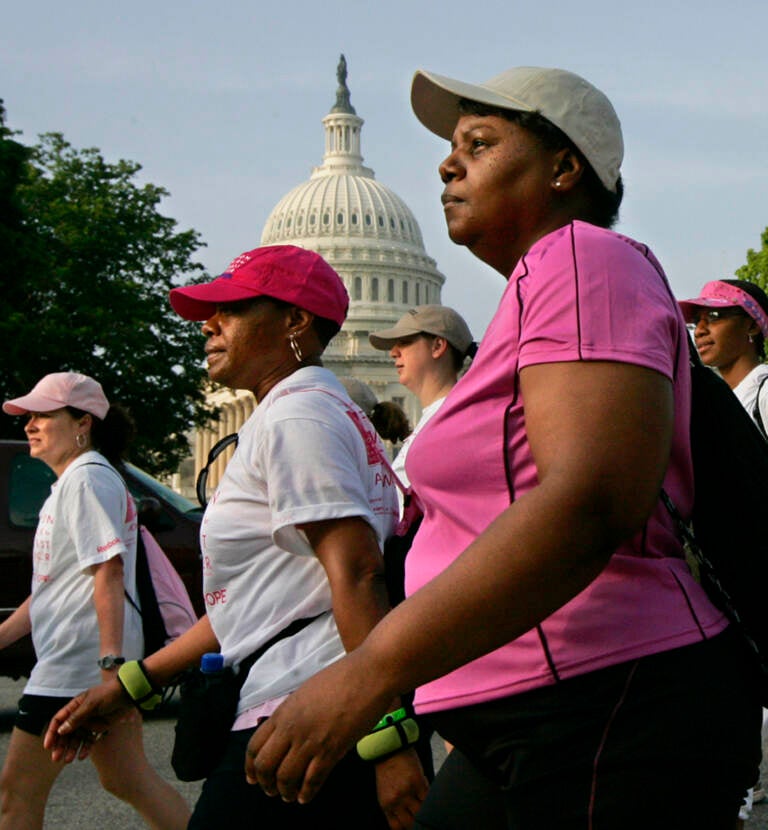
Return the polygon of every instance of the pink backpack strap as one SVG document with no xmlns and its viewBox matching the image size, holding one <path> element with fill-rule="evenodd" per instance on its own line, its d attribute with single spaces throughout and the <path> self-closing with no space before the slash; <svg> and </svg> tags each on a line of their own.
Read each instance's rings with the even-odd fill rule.
<svg viewBox="0 0 768 830">
<path fill-rule="evenodd" d="M 277 395 L 276 399 L 283 396 L 300 392 L 320 392 L 337 400 L 344 408 L 346 414 L 355 425 L 365 445 L 369 463 L 379 462 L 391 477 L 393 482 L 403 494 L 405 507 L 403 516 L 395 531 L 396 535 L 404 535 L 410 526 L 423 512 L 414 491 L 403 483 L 392 467 L 384 452 L 375 430 L 364 412 L 353 402 L 345 399 L 329 390 L 319 387 L 309 387 L 302 389 L 286 390 Z"/>
</svg>

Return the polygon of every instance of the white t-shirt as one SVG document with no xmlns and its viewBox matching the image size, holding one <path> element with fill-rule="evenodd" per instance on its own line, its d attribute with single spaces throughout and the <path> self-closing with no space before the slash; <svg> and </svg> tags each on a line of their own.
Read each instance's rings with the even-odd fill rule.
<svg viewBox="0 0 768 830">
<path fill-rule="evenodd" d="M 42 506 L 33 548 L 32 598 L 30 608 L 33 641 L 37 658 L 25 690 L 29 694 L 70 697 L 102 681 L 97 661 L 101 655 L 98 622 L 93 601 L 93 567 L 118 555 L 123 559 L 125 584 L 134 595 L 137 518 L 135 505 L 119 475 L 100 453 L 89 451 L 75 459 L 52 486 L 50 495 Z M 140 617 L 126 600 L 125 605 L 122 655 L 129 659 L 136 659 L 142 656 L 143 640 Z"/>
<path fill-rule="evenodd" d="M 392 467 L 394 471 L 405 486 L 410 486 L 410 481 L 406 472 L 406 458 L 410 447 L 413 441 L 420 431 L 439 409 L 445 400 L 445 396 L 435 400 L 424 409 L 418 422 L 410 435 L 406 438 L 392 463 Z M 402 517 L 403 507 L 403 494 L 398 487 L 397 494 L 400 514 Z"/>
<path fill-rule="evenodd" d="M 764 378 L 768 377 L 768 364 L 759 364 L 732 390 L 752 418 L 753 416 L 759 387 Z M 760 394 L 760 413 L 765 430 L 768 430 L 768 383 L 767 381 Z"/>
<path fill-rule="evenodd" d="M 237 664 L 295 620 L 322 615 L 298 633 L 275 644 L 254 664 L 241 692 L 240 712 L 291 692 L 311 676 L 345 653 L 332 614 L 331 592 L 326 572 L 297 526 L 307 522 L 361 516 L 374 528 L 380 545 L 392 532 L 397 519 L 397 503 L 391 479 L 370 449 L 381 444 L 372 425 L 328 369 L 306 366 L 275 386 L 261 402 L 240 431 L 238 446 L 205 513 L 201 530 L 205 601 L 209 618 L 227 664 Z M 346 410 L 352 411 L 364 426 L 366 442 Z"/>
</svg>

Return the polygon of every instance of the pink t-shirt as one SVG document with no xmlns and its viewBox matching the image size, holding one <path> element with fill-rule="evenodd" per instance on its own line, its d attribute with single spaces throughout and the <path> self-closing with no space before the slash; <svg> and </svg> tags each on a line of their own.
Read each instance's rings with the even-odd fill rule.
<svg viewBox="0 0 768 830">
<path fill-rule="evenodd" d="M 419 435 L 407 458 L 407 473 L 425 509 L 425 517 L 407 559 L 406 588 L 410 595 L 445 569 L 512 501 L 537 485 L 537 473 L 525 432 L 523 404 L 519 391 L 519 369 L 548 362 L 604 360 L 634 364 L 656 370 L 674 383 L 675 416 L 673 444 L 664 487 L 683 515 L 690 515 L 693 488 L 689 440 L 690 378 L 684 322 L 660 266 L 647 248 L 619 234 L 577 221 L 540 239 L 517 265 L 469 371 L 451 391 L 441 409 Z M 692 577 L 682 557 L 681 547 L 668 513 L 660 502 L 642 532 L 619 547 L 595 582 L 535 628 L 510 643 L 416 690 L 416 707 L 423 712 L 464 706 L 515 694 L 624 661 L 699 641 L 725 629 L 727 622 Z"/>
</svg>

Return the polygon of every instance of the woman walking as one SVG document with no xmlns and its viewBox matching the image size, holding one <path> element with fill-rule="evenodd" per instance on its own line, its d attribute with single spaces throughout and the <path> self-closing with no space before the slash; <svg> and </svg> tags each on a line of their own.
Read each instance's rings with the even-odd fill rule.
<svg viewBox="0 0 768 830">
<path fill-rule="evenodd" d="M 392 465 L 395 471 L 406 486 L 410 484 L 406 468 L 406 461 L 410 446 L 418 434 L 438 410 L 457 381 L 466 359 L 475 355 L 477 346 L 465 321 L 454 309 L 439 305 L 422 305 L 409 310 L 393 328 L 369 333 L 369 341 L 375 349 L 388 351 L 398 373 L 400 383 L 416 395 L 422 408 L 422 415 L 411 433 L 404 442 Z M 403 508 L 403 494 L 398 488 L 401 515 Z"/>
<path fill-rule="evenodd" d="M 768 335 L 768 297 L 758 285 L 744 280 L 727 279 L 708 282 L 703 288 L 699 297 L 679 302 L 687 323 L 695 326 L 694 339 L 702 361 L 706 365 L 716 368 L 766 436 L 768 432 L 768 390 L 763 389 L 768 373 L 768 366 L 765 362 L 765 339 Z"/>
<path fill-rule="evenodd" d="M 64 765 L 52 761 L 42 737 L 52 716 L 68 700 L 91 685 L 113 677 L 126 660 L 141 658 L 143 648 L 141 619 L 125 598 L 126 591 L 135 596 L 135 575 L 137 520 L 136 507 L 118 471 L 134 427 L 124 410 L 110 405 L 98 381 L 76 372 L 47 374 L 28 395 L 3 403 L 6 414 L 27 416 L 25 428 L 31 456 L 44 462 L 58 477 L 42 509 L 33 549 L 32 595 L 0 626 L 0 647 L 6 647 L 31 631 L 37 659 L 21 699 L 0 780 L 0 829 L 5 830 L 40 830 L 43 826 L 45 807 L 52 786 Z M 191 813 L 183 797 L 157 774 L 144 754 L 140 713 L 132 711 L 127 718 L 112 725 L 108 732 L 83 732 L 82 736 L 104 789 L 135 807 L 150 827 L 160 830 L 183 830 Z"/>
<path fill-rule="evenodd" d="M 412 85 L 412 105 L 421 122 L 452 144 L 439 169 L 444 188 L 441 200 L 450 237 L 500 273 L 508 285 L 472 365 L 413 444 L 408 472 L 425 512 L 405 565 L 408 598 L 379 623 L 358 648 L 303 684 L 250 740 L 246 769 L 249 779 L 285 799 L 307 802 L 317 793 L 336 759 L 375 724 L 393 693 L 416 687 L 415 707 L 496 787 L 513 830 L 625 828 L 735 827 L 742 794 L 758 775 L 760 709 L 756 685 L 736 636 L 689 572 L 673 522 L 658 497 L 662 486 L 686 517 L 694 500 L 689 431 L 690 379 L 686 326 L 660 265 L 646 246 L 611 231 L 621 201 L 623 140 L 618 117 L 606 96 L 581 77 L 559 69 L 517 67 L 478 85 L 419 70 Z M 460 775 L 446 782 L 441 770 L 417 820 L 417 827 L 446 828 L 466 794 Z"/>
<path fill-rule="evenodd" d="M 92 715 L 112 716 L 144 698 L 134 690 L 156 690 L 171 683 L 180 671 L 198 664 L 203 653 L 220 650 L 228 667 L 249 663 L 225 751 L 208 776 L 190 822 L 190 830 L 269 828 L 409 828 L 426 792 L 427 782 L 415 751 L 408 746 L 370 762 L 348 752 L 330 778 L 324 794 L 308 807 L 267 797 L 260 788 L 248 785 L 243 772 L 246 747 L 252 735 L 267 724 L 273 711 L 307 679 L 359 645 L 389 608 L 384 585 L 381 547 L 397 521 L 397 501 L 383 458 L 383 449 L 369 421 L 322 362 L 323 351 L 345 320 L 349 299 L 340 277 L 318 254 L 292 246 L 266 246 L 240 255 L 223 274 L 208 283 L 173 289 L 170 302 L 181 317 L 202 322 L 209 377 L 226 387 L 252 390 L 259 405 L 240 431 L 237 447 L 204 514 L 201 535 L 207 613 L 195 626 L 168 646 L 121 671 L 118 677 L 79 696 L 55 716 L 46 740 L 58 759 L 74 759 L 79 726 Z M 386 706 L 396 713 L 402 706 L 395 694 Z"/>
</svg>

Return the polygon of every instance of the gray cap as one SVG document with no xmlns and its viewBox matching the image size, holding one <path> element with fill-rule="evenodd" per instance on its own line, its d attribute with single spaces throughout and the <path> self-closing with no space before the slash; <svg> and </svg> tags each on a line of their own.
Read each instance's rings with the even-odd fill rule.
<svg viewBox="0 0 768 830">
<path fill-rule="evenodd" d="M 465 320 L 453 309 L 440 305 L 422 305 L 411 309 L 399 320 L 395 327 L 370 333 L 369 340 L 373 347 L 380 350 L 389 350 L 397 340 L 422 333 L 443 337 L 464 356 L 474 340 Z"/>
<path fill-rule="evenodd" d="M 459 117 L 459 100 L 465 99 L 501 109 L 538 113 L 556 126 L 571 139 L 593 168 L 605 187 L 612 192 L 616 192 L 624 148 L 620 122 L 612 105 L 604 93 L 576 74 L 560 69 L 532 67 L 517 67 L 508 70 L 481 84 L 470 84 L 422 70 L 416 72 L 412 83 L 411 102 L 415 114 L 426 127 L 443 138 L 450 140 Z"/>
</svg>

